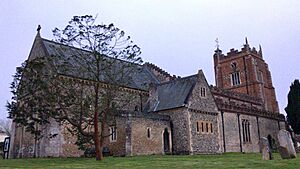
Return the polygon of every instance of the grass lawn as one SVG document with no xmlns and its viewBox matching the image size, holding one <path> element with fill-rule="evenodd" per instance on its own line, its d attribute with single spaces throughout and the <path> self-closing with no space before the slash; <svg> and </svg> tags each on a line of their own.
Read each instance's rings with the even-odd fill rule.
<svg viewBox="0 0 300 169">
<path fill-rule="evenodd" d="M 219 169 L 224 168 L 260 168 L 281 169 L 285 168 L 294 169 L 300 169 L 300 154 L 298 154 L 298 158 L 294 159 L 286 160 L 281 159 L 278 153 L 274 154 L 274 160 L 269 161 L 265 161 L 261 160 L 261 154 L 257 153 L 249 153 L 245 154 L 239 153 L 227 153 L 222 155 L 215 155 L 173 156 L 169 155 L 163 156 L 156 155 L 152 156 L 119 157 L 108 157 L 101 161 L 96 161 L 92 158 L 50 158 L 28 159 L 12 159 L 6 160 L 0 159 L 0 168 L 28 168 L 32 169 L 37 168 L 53 168 L 57 169 L 62 168 L 70 168 L 74 169 L 79 168 L 101 168 L 105 169 L 110 168 L 143 168 L 147 169 L 166 168 L 185 168 L 189 169 L 194 168 L 215 168 Z"/>
</svg>

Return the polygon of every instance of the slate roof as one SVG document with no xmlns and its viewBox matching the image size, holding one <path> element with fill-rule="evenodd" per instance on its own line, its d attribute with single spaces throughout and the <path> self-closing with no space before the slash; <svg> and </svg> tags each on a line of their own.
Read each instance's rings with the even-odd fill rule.
<svg viewBox="0 0 300 169">
<path fill-rule="evenodd" d="M 156 105 L 152 111 L 157 111 L 174 108 L 184 106 L 187 102 L 187 100 L 193 89 L 197 81 L 197 73 L 196 75 L 188 76 L 189 77 L 180 78 L 164 83 L 161 84 L 157 86 L 158 100 L 156 104 Z"/>
<path fill-rule="evenodd" d="M 49 56 L 55 56 L 52 57 L 53 63 L 58 73 L 69 76 L 91 80 L 95 80 L 95 75 L 83 68 L 88 67 L 85 65 L 90 65 L 91 69 L 96 69 L 95 62 L 95 58 L 91 56 L 91 52 L 61 44 L 56 42 L 45 39 L 42 39 L 42 42 Z M 148 90 L 149 85 L 150 83 L 157 84 L 159 83 L 158 79 L 157 79 L 147 67 L 147 66 L 129 62 L 109 57 L 105 57 L 103 61 L 115 64 L 110 65 L 109 70 L 116 72 L 124 69 L 126 73 L 119 74 L 118 84 L 131 88 L 143 90 Z M 112 80 L 107 73 L 100 73 L 100 80 L 103 82 L 108 83 Z M 80 55 L 81 57 L 77 57 Z M 59 56 L 61 57 L 54 57 Z"/>
<path fill-rule="evenodd" d="M 170 116 L 166 115 L 159 114 L 151 112 L 147 112 L 133 111 L 119 111 L 121 112 L 117 114 L 117 116 L 122 117 L 129 117 L 127 116 L 131 115 L 131 117 L 140 118 L 156 120 L 168 121 L 170 120 Z"/>
</svg>

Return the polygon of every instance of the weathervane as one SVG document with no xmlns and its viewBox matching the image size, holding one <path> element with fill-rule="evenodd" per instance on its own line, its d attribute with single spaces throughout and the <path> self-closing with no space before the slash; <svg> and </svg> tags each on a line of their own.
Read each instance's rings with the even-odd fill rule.
<svg viewBox="0 0 300 169">
<path fill-rule="evenodd" d="M 217 49 L 219 49 L 219 39 L 217 37 L 216 40 L 215 39 Z"/>
</svg>

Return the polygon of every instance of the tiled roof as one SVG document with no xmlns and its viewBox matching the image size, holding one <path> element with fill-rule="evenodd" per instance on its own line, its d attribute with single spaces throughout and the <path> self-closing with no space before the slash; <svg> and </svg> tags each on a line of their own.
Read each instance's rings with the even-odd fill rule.
<svg viewBox="0 0 300 169">
<path fill-rule="evenodd" d="M 95 70 L 96 68 L 95 63 L 95 59 L 92 55 L 91 52 L 68 46 L 52 41 L 45 39 L 41 39 L 44 45 L 49 56 L 54 56 L 51 59 L 58 73 L 69 76 L 91 80 L 95 80 L 96 78 L 92 71 L 88 71 L 86 68 L 88 67 Z M 132 63 L 118 59 L 110 57 L 103 57 L 102 62 L 103 63 L 103 67 L 109 65 L 109 69 L 102 70 L 99 78 L 101 82 L 109 83 L 114 80 L 120 85 L 132 88 L 144 90 L 148 90 L 149 85 L 150 83 L 157 84 L 159 83 L 158 79 L 156 78 L 146 66 L 138 64 Z M 113 71 L 116 76 L 113 78 L 110 77 Z M 111 70 L 108 74 L 107 70 Z"/>
<path fill-rule="evenodd" d="M 197 75 L 193 75 L 188 77 L 180 78 L 164 83 L 161 84 L 157 86 L 158 100 L 156 104 L 156 105 L 152 111 L 156 111 L 174 108 L 184 106 L 186 103 L 188 98 L 196 83 L 197 79 Z"/>
</svg>

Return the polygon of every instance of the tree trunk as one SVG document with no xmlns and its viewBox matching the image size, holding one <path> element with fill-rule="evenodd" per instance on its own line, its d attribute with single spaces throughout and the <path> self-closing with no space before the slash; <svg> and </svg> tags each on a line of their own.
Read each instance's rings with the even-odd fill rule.
<svg viewBox="0 0 300 169">
<path fill-rule="evenodd" d="M 106 117 L 109 107 L 109 103 L 110 105 L 109 99 L 107 99 L 105 107 L 105 112 L 104 110 L 103 114 L 102 118 L 103 116 L 101 123 L 101 133 L 100 142 L 100 146 L 99 146 L 102 152 L 104 143 L 104 137 L 105 133 L 104 133 L 106 125 Z M 101 152 L 101 156 L 103 159 L 103 155 Z"/>
<path fill-rule="evenodd" d="M 37 155 L 37 136 L 35 136 L 34 141 L 34 151 L 33 158 L 36 158 L 37 157 L 36 153 Z"/>
<path fill-rule="evenodd" d="M 99 116 L 98 107 L 99 98 L 98 94 L 99 96 L 99 84 L 97 83 L 95 87 L 95 104 L 94 108 L 95 106 L 94 119 L 94 139 L 96 154 L 96 160 L 102 160 L 103 158 L 100 145 L 99 130 L 99 124 L 98 126 L 99 120 L 98 121 Z"/>
</svg>

